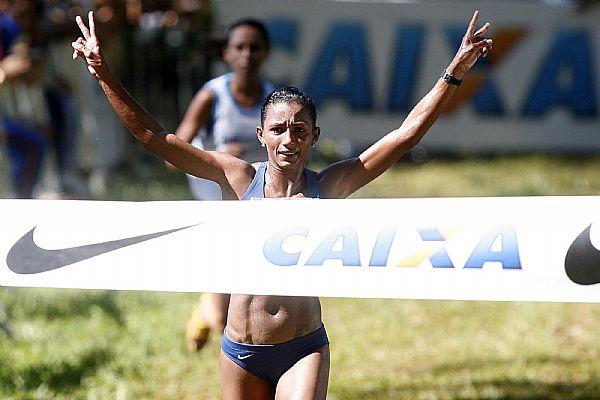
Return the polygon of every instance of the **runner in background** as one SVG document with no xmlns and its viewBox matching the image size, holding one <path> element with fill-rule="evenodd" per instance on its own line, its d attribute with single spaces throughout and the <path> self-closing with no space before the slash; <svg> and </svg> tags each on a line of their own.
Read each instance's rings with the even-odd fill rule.
<svg viewBox="0 0 600 400">
<path fill-rule="evenodd" d="M 275 86 L 260 79 L 260 70 L 263 63 L 269 55 L 270 41 L 267 30 L 261 22 L 253 19 L 243 19 L 234 23 L 227 29 L 223 57 L 231 71 L 207 82 L 195 96 L 188 108 L 182 121 L 176 131 L 176 136 L 200 149 L 212 149 L 232 155 L 251 163 L 265 158 L 265 149 L 259 145 L 256 135 L 256 128 L 260 120 L 260 108 L 266 96 L 273 90 Z M 190 351 L 198 350 L 204 345 L 208 338 L 209 331 L 221 333 L 225 327 L 230 295 L 205 293 L 200 298 L 187 324 L 186 341 Z M 223 198 L 219 185 L 212 181 L 187 174 L 190 190 L 196 200 L 219 200 Z"/>
</svg>

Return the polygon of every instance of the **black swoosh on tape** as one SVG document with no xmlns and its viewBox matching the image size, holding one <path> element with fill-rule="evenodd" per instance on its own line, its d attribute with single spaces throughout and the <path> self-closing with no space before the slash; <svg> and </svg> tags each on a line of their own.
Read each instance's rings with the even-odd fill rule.
<svg viewBox="0 0 600 400">
<path fill-rule="evenodd" d="M 116 240 L 68 248 L 52 250 L 42 249 L 34 242 L 33 235 L 36 227 L 33 228 L 19 239 L 12 247 L 9 251 L 6 260 L 7 265 L 10 270 L 19 274 L 35 274 L 50 271 L 88 259 L 106 253 L 166 235 L 198 225 L 199 224 L 195 224 L 179 228 L 138 236 Z"/>
<path fill-rule="evenodd" d="M 588 285 L 600 283 L 600 251 L 593 246 L 590 236 L 591 224 L 573 241 L 567 252 L 565 259 L 565 271 L 569 278 L 575 283 L 583 285 Z"/>
</svg>

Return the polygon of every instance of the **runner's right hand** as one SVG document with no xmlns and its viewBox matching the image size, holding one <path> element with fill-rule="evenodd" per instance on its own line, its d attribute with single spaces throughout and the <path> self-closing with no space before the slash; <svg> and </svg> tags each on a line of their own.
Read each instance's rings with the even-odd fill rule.
<svg viewBox="0 0 600 400">
<path fill-rule="evenodd" d="M 101 51 L 100 41 L 96 35 L 95 23 L 92 10 L 88 13 L 89 23 L 89 31 L 88 29 L 80 16 L 76 16 L 76 21 L 82 33 L 83 37 L 79 37 L 72 45 L 74 51 L 72 56 L 74 60 L 80 57 L 86 62 L 87 68 L 91 75 L 98 79 L 102 69 L 106 67 Z"/>
</svg>

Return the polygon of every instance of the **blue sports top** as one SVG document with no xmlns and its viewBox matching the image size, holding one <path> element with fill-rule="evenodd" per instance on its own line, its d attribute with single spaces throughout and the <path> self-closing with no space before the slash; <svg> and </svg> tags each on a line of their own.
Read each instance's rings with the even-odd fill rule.
<svg viewBox="0 0 600 400">
<path fill-rule="evenodd" d="M 264 198 L 265 176 L 268 162 L 266 161 L 260 163 L 259 167 L 252 181 L 242 197 L 241 200 L 250 200 L 253 198 Z M 304 167 L 304 174 L 307 186 L 307 197 L 312 198 L 325 198 L 325 194 L 320 184 L 317 179 L 317 173 Z"/>
</svg>

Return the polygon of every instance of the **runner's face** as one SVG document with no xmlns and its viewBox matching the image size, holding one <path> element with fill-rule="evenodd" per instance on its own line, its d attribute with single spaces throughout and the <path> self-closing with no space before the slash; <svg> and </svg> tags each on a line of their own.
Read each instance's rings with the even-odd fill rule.
<svg viewBox="0 0 600 400">
<path fill-rule="evenodd" d="M 271 105 L 267 109 L 263 127 L 258 129 L 259 140 L 265 143 L 269 159 L 274 165 L 286 170 L 303 169 L 308 161 L 311 147 L 318 139 L 320 132 L 319 127 L 314 127 L 308 110 L 296 102 L 279 102 Z"/>
<path fill-rule="evenodd" d="M 264 61 L 267 57 L 269 52 L 263 37 L 261 33 L 256 28 L 246 25 L 240 25 L 231 32 L 229 40 L 224 50 L 224 58 L 234 73 L 247 76 L 257 75 Z"/>
</svg>

